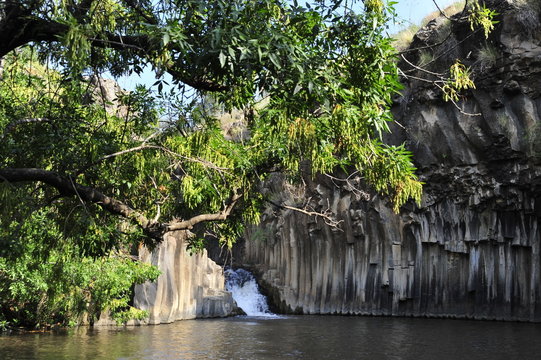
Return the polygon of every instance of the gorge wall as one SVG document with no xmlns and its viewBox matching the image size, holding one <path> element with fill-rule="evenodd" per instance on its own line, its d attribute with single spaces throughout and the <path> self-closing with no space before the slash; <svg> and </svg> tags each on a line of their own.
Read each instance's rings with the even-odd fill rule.
<svg viewBox="0 0 541 360">
<path fill-rule="evenodd" d="M 435 44 L 445 37 L 450 43 L 429 50 L 433 60 L 429 68 L 432 73 L 442 71 L 459 58 L 473 69 L 477 89 L 467 92 L 457 106 L 443 101 L 440 91 L 430 84 L 414 78 L 429 78 L 427 74 L 403 62 L 402 67 L 411 77 L 406 80 L 402 97 L 396 99 L 393 111 L 400 126 L 395 126 L 388 141 L 395 143 L 405 142 L 414 155 L 420 178 L 426 183 L 421 207 L 410 204 L 394 215 L 388 201 L 362 187 L 362 179 L 355 176 L 320 177 L 306 184 L 305 193 L 314 209 L 322 211 L 328 208 L 343 222 L 341 231 L 327 226 L 321 218 L 312 218 L 298 212 L 269 207 L 263 216 L 261 225 L 248 230 L 243 257 L 239 261 L 255 270 L 278 311 L 311 314 L 355 314 L 454 317 L 463 318 L 541 321 L 541 95 L 541 24 L 539 4 L 534 1 L 516 2 L 502 0 L 489 2 L 502 14 L 496 28 L 486 41 L 481 30 L 472 34 L 468 22 L 461 20 L 450 22 L 444 18 L 436 19 L 416 35 L 411 48 Z M 287 184 L 277 178 L 269 184 L 269 191 L 280 196 L 288 192 Z M 419 50 L 406 53 L 407 60 L 416 65 L 424 55 Z"/>
<path fill-rule="evenodd" d="M 190 234 L 184 230 L 166 234 L 163 241 L 153 252 L 142 246 L 138 250 L 139 260 L 156 266 L 162 272 L 156 281 L 134 286 L 133 295 L 133 306 L 139 309 L 148 311 L 149 317 L 144 320 L 129 320 L 126 325 L 153 325 L 173 322 L 179 320 L 202 318 L 227 317 L 236 314 L 237 306 L 230 292 L 225 290 L 225 279 L 223 269 L 207 256 L 206 250 L 196 254 L 190 255 L 186 248 L 187 244 L 186 238 Z M 103 313 L 93 326 L 114 326 L 118 325 L 107 313 Z"/>
<path fill-rule="evenodd" d="M 159 268 L 161 273 L 157 281 L 135 286 L 134 293 L 133 306 L 140 309 L 149 311 L 150 316 L 148 320 L 141 322 L 151 324 L 168 323 L 178 320 L 198 318 L 219 317 L 230 316 L 236 306 L 230 293 L 225 290 L 225 281 L 223 269 L 213 261 L 207 257 L 206 251 L 196 254 L 190 255 L 186 249 L 186 231 L 179 231 L 165 235 L 164 241 L 152 252 L 143 247 L 139 248 L 139 257 L 141 261 L 153 264 Z"/>
</svg>

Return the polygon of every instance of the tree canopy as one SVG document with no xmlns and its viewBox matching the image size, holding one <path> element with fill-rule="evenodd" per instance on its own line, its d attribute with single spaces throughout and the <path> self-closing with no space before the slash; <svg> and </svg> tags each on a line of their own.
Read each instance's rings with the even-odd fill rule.
<svg viewBox="0 0 541 360">
<path fill-rule="evenodd" d="M 361 13 L 351 10 L 351 1 L 316 1 L 313 6 L 275 0 L 251 1 L 195 1 L 39 0 L 5 1 L 0 4 L 0 55 L 6 60 L 0 91 L 0 123 L 3 145 L 0 151 L 0 177 L 4 191 L 3 204 L 18 204 L 4 209 L 3 221 L 19 217 L 28 210 L 47 206 L 78 232 L 96 232 L 101 240 L 95 250 L 111 248 L 117 240 L 119 215 L 132 221 L 149 238 L 159 241 L 164 232 L 191 228 L 201 221 L 219 221 L 211 226 L 226 241 L 237 236 L 244 222 L 257 222 L 262 199 L 257 184 L 273 171 L 283 171 L 293 178 L 299 174 L 299 163 L 309 161 L 314 174 L 354 166 L 377 191 L 389 195 L 396 211 L 409 198 L 419 199 L 421 188 L 406 150 L 381 143 L 381 136 L 392 119 L 388 105 L 399 87 L 393 49 L 383 32 L 390 13 L 381 0 L 367 0 Z M 141 88 L 118 99 L 130 110 L 121 116 L 109 113 L 103 104 L 87 101 L 90 78 L 108 71 L 115 76 L 138 73 L 149 66 L 159 75 L 167 72 L 173 77 L 172 92 L 161 91 L 158 97 Z M 240 141 L 226 138 L 220 129 L 216 111 L 209 111 L 209 103 L 221 111 L 240 109 L 244 111 L 248 135 Z"/>
</svg>

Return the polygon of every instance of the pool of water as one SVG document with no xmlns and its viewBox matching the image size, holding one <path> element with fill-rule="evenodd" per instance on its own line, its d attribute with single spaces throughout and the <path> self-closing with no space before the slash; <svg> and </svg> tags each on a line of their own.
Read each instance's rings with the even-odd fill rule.
<svg viewBox="0 0 541 360">
<path fill-rule="evenodd" d="M 239 317 L 223 319 L 187 320 L 165 325 L 117 328 L 81 328 L 58 332 L 11 335 L 0 335 L 0 359 L 206 359 L 428 359 L 432 360 L 457 359 L 465 360 L 478 359 L 541 359 L 541 324 L 455 320 L 370 317 L 309 316 L 289 316 L 275 318 Z"/>
</svg>

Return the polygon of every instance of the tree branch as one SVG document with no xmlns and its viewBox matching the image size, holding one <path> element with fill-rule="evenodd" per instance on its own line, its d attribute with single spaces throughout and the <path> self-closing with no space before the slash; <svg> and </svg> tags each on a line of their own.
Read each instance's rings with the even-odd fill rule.
<svg viewBox="0 0 541 360">
<path fill-rule="evenodd" d="M 176 221 L 166 224 L 166 231 L 187 230 L 191 229 L 197 224 L 202 222 L 215 221 L 223 221 L 227 219 L 236 204 L 242 196 L 234 192 L 229 201 L 229 202 L 221 212 L 212 214 L 201 214 L 193 217 L 187 220 L 181 221 Z"/>
<path fill-rule="evenodd" d="M 24 118 L 26 119 L 22 119 L 14 121 L 10 123 L 6 126 L 2 135 L 0 138 L 1 139 L 5 138 L 10 132 L 20 125 L 24 124 L 33 123 L 40 123 L 44 122 L 47 123 L 51 123 L 50 119 L 46 118 Z"/>
<path fill-rule="evenodd" d="M 75 173 L 76 177 L 89 169 L 108 159 L 130 153 L 144 150 L 149 149 L 158 150 L 177 158 L 196 163 L 198 163 L 206 167 L 222 173 L 227 173 L 230 169 L 218 166 L 213 163 L 206 160 L 200 158 L 196 158 L 188 157 L 172 151 L 164 147 L 156 145 L 151 145 L 143 143 L 142 145 L 120 151 L 110 154 L 104 156 L 90 164 L 86 165 Z"/>
<path fill-rule="evenodd" d="M 149 226 L 150 222 L 144 215 L 125 204 L 100 192 L 94 188 L 78 184 L 69 177 L 62 176 L 54 172 L 36 168 L 5 168 L 0 170 L 0 181 L 15 182 L 33 182 L 40 181 L 55 188 L 64 196 L 69 196 L 78 195 L 84 202 L 96 203 L 106 210 L 110 212 L 133 220 L 144 228 Z"/>
<path fill-rule="evenodd" d="M 12 11 L 0 20 L 0 34 L 2 34 L 2 41 L 0 41 L 0 58 L 16 48 L 32 42 L 44 42 L 48 43 L 57 42 L 70 30 L 70 26 L 58 22 L 33 16 L 29 10 L 23 8 L 19 5 L 15 5 Z M 88 38 L 93 46 L 121 51 L 131 51 L 134 55 L 139 56 L 148 60 L 153 52 L 160 50 L 161 46 L 160 42 L 155 41 L 145 34 L 131 35 L 119 35 L 110 33 L 104 38 Z M 218 92 L 226 91 L 228 87 L 204 76 L 197 76 L 192 72 L 183 71 L 174 64 L 165 69 L 174 78 L 187 85 L 199 90 Z"/>
<path fill-rule="evenodd" d="M 422 67 L 416 65 L 411 62 L 402 54 L 400 54 L 401 58 L 409 65 L 415 69 L 425 73 L 439 77 L 439 78 L 443 78 L 444 74 L 440 73 L 436 73 L 428 70 Z"/>
<path fill-rule="evenodd" d="M 135 1 L 133 0 L 124 0 L 127 6 L 131 8 L 135 11 L 146 20 L 149 24 L 156 25 L 158 24 L 158 20 L 156 17 L 149 14 Z"/>
<path fill-rule="evenodd" d="M 437 3 L 436 0 L 432 0 L 434 4 L 440 13 L 440 15 L 444 16 L 446 19 L 451 20 L 451 18 L 444 13 L 444 12 Z"/>
<path fill-rule="evenodd" d="M 0 182 L 42 182 L 57 189 L 62 196 L 78 196 L 82 201 L 99 205 L 105 210 L 115 215 L 119 215 L 130 220 L 139 226 L 147 236 L 151 237 L 157 243 L 161 242 L 165 233 L 173 231 L 192 229 L 196 224 L 209 221 L 223 221 L 228 218 L 238 201 L 243 196 L 233 193 L 229 201 L 221 212 L 212 214 L 201 214 L 186 220 L 175 220 L 168 223 L 162 223 L 150 220 L 143 214 L 120 201 L 106 195 L 94 188 L 78 184 L 70 177 L 62 176 L 55 172 L 34 168 L 5 168 L 0 170 Z"/>
<path fill-rule="evenodd" d="M 344 231 L 340 228 L 340 224 L 344 221 L 342 220 L 338 220 L 335 218 L 330 210 L 330 207 L 323 212 L 314 211 L 305 207 L 303 208 L 295 207 L 283 204 L 279 204 L 268 199 L 266 201 L 275 206 L 279 208 L 284 209 L 290 210 L 304 214 L 308 216 L 318 217 L 322 218 L 326 225 L 339 230 Z"/>
</svg>

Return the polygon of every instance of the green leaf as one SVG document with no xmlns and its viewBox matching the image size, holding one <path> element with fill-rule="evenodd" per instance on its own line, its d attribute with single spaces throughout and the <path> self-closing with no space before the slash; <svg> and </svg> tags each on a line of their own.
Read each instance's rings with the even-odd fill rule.
<svg viewBox="0 0 541 360">
<path fill-rule="evenodd" d="M 219 59 L 221 67 L 223 68 L 225 66 L 226 60 L 226 55 L 221 51 L 219 55 Z"/>
<path fill-rule="evenodd" d="M 276 67 L 276 68 L 281 69 L 281 65 L 280 62 L 275 54 L 271 53 L 269 54 L 269 58 L 271 61 Z"/>
<path fill-rule="evenodd" d="M 235 54 L 235 50 L 231 47 L 228 47 L 228 51 L 231 58 L 234 59 L 236 58 Z"/>
<path fill-rule="evenodd" d="M 167 46 L 170 41 L 170 34 L 167 32 L 165 32 L 163 36 L 163 37 L 162 41 L 164 46 Z"/>
</svg>

